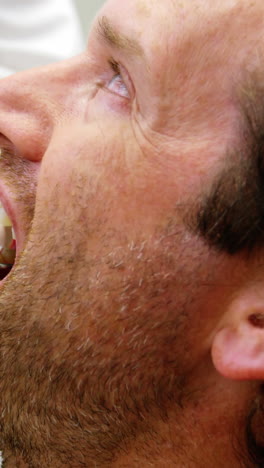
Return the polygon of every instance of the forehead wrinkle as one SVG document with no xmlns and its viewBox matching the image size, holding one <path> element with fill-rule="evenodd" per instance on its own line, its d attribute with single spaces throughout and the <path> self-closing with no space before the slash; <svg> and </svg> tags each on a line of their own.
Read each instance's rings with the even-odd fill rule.
<svg viewBox="0 0 264 468">
<path fill-rule="evenodd" d="M 122 33 L 116 30 L 110 21 L 106 16 L 103 16 L 98 20 L 97 31 L 100 37 L 109 45 L 117 49 L 122 50 L 130 54 L 135 55 L 143 56 L 144 52 L 142 47 L 136 39 L 129 37 Z"/>
<path fill-rule="evenodd" d="M 244 69 L 259 61 L 258 57 L 261 53 L 257 47 L 258 39 L 262 40 L 263 17 L 260 13 L 263 7 L 248 11 L 237 3 L 231 8 L 222 8 L 206 11 L 200 11 L 188 18 L 188 21 L 178 16 L 179 20 L 174 32 L 170 28 L 166 29 L 167 42 L 162 41 L 163 54 L 162 59 L 163 66 L 159 67 L 157 85 L 159 89 L 159 95 L 162 108 L 167 114 L 172 102 L 175 109 L 171 121 L 188 122 L 201 119 L 202 115 L 212 123 L 212 116 L 222 115 L 225 110 L 225 106 L 233 106 L 234 100 L 233 91 L 235 87 L 233 82 L 239 80 Z M 161 58 L 161 47 L 154 43 L 153 52 Z M 168 92 L 168 88 L 173 92 L 173 98 Z M 176 114 L 179 118 L 173 119 Z"/>
</svg>

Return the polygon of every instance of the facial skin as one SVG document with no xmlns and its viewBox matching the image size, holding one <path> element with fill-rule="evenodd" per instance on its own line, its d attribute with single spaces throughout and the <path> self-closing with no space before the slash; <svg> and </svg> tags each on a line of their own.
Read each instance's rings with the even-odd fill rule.
<svg viewBox="0 0 264 468">
<path fill-rule="evenodd" d="M 262 467 L 264 458 L 263 393 L 262 382 L 264 377 L 263 190 L 262 153 L 263 145 L 262 68 L 264 13 L 263 1 L 236 0 L 206 1 L 109 0 L 96 18 L 85 53 L 63 64 L 19 74 L 0 83 L 0 144 L 3 150 L 0 160 L 0 197 L 8 199 L 18 240 L 18 260 L 0 290 L 0 444 L 6 460 L 5 467 L 186 467 Z"/>
</svg>

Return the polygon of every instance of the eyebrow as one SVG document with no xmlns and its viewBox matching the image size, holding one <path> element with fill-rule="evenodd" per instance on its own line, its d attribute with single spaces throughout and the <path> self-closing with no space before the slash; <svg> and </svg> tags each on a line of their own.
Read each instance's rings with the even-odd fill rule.
<svg viewBox="0 0 264 468">
<path fill-rule="evenodd" d="M 143 56 L 144 52 L 142 47 L 138 41 L 134 38 L 129 37 L 122 33 L 116 30 L 109 20 L 106 16 L 102 16 L 98 21 L 97 28 L 97 32 L 100 38 L 109 45 L 114 48 L 125 52 L 131 55 Z"/>
</svg>

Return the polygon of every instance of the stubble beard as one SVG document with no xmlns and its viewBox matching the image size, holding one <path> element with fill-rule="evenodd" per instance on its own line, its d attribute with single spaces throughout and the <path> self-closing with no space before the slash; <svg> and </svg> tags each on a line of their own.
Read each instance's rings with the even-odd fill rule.
<svg viewBox="0 0 264 468">
<path fill-rule="evenodd" d="M 202 266 L 207 263 L 208 250 L 201 241 L 201 250 L 192 248 L 194 236 L 182 225 L 170 219 L 164 229 L 157 229 L 149 239 L 139 236 L 133 240 L 120 230 L 103 230 L 110 207 L 105 207 L 106 219 L 87 219 L 87 206 L 81 193 L 72 198 L 65 217 L 65 207 L 60 205 L 61 198 L 60 187 L 56 186 L 51 191 L 45 205 L 46 210 L 41 206 L 29 231 L 24 251 L 2 290 L 0 298 L 0 395 L 0 443 L 15 456 L 23 455 L 23 459 L 34 468 L 45 466 L 87 466 L 87 460 L 94 460 L 101 466 L 112 464 L 120 450 L 127 448 L 141 433 L 154 435 L 156 419 L 167 420 L 171 406 L 183 407 L 192 351 L 188 341 L 196 298 L 207 294 L 201 284 L 214 283 L 214 264 L 210 271 Z M 89 249 L 89 239 L 97 232 L 97 241 L 101 248 L 98 254 Z M 25 216 L 31 218 L 34 211 L 32 195 Z M 80 189 L 88 182 L 84 180 Z M 188 387 L 188 398 L 192 398 Z"/>
<path fill-rule="evenodd" d="M 1 357 L 0 364 L 0 391 L 1 395 L 0 412 L 1 444 L 18 457 L 22 452 L 25 461 L 33 466 L 60 466 L 87 466 L 87 459 L 95 460 L 102 466 L 113 461 L 120 447 L 128 445 L 140 433 L 153 431 L 150 420 L 159 417 L 166 418 L 168 406 L 172 400 L 179 404 L 182 396 L 188 351 L 184 340 L 188 311 L 188 302 L 193 299 L 180 293 L 175 299 L 175 290 L 183 291 L 196 275 L 193 263 L 187 261 L 187 252 L 183 247 L 182 234 L 179 229 L 174 235 L 174 245 L 181 241 L 180 254 L 175 262 L 175 252 L 171 252 L 171 236 L 164 231 L 150 239 L 127 240 L 125 235 L 119 232 L 103 233 L 98 229 L 100 255 L 90 253 L 87 241 L 92 224 L 88 222 L 74 229 L 83 217 L 83 205 L 75 199 L 66 216 L 55 203 L 61 197 L 56 186 L 50 196 L 52 210 L 42 213 L 41 223 L 33 222 L 24 251 L 2 290 L 0 300 Z"/>
</svg>

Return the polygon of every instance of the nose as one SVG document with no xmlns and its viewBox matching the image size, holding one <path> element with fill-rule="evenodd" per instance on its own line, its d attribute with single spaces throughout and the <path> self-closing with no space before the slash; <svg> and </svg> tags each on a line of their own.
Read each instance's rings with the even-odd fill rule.
<svg viewBox="0 0 264 468">
<path fill-rule="evenodd" d="M 78 74 L 77 66 L 74 58 L 65 62 L 25 72 L 22 72 L 0 80 L 0 133 L 10 142 L 19 156 L 34 161 L 40 161 L 46 150 L 54 130 L 54 126 L 60 122 L 67 111 L 65 104 L 69 96 L 71 87 Z"/>
</svg>

